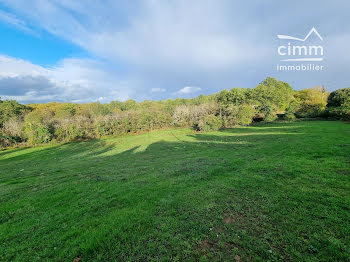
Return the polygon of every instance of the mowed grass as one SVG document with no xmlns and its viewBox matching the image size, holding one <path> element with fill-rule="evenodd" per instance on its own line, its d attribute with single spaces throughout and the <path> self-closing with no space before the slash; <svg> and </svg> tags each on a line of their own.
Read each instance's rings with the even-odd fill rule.
<svg viewBox="0 0 350 262">
<path fill-rule="evenodd" d="M 96 261 L 288 261 L 349 261 L 350 253 L 350 124 L 336 121 L 303 121 L 294 123 L 263 124 L 207 133 L 196 133 L 189 129 L 163 130 L 140 135 L 5 151 L 0 153 L 0 261 Z"/>
</svg>

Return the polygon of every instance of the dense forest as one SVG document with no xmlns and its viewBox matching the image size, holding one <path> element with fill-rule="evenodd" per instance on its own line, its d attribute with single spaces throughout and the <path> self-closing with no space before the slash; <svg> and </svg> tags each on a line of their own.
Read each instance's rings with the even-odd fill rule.
<svg viewBox="0 0 350 262">
<path fill-rule="evenodd" d="M 350 120 L 350 88 L 340 89 L 330 93 L 322 87 L 317 87 L 296 91 L 287 83 L 268 77 L 253 89 L 235 88 L 206 96 L 202 95 L 192 99 L 181 99 L 158 101 L 144 101 L 139 103 L 133 100 L 129 100 L 122 102 L 118 101 L 102 104 L 97 102 L 82 104 L 64 103 L 50 102 L 52 103 L 22 105 L 13 100 L 0 101 L 0 148 L 23 144 L 30 145 L 54 142 L 65 142 L 80 139 L 90 139 L 110 135 L 120 135 L 170 127 L 192 127 L 199 131 L 207 131 L 233 127 L 239 125 L 248 125 L 255 121 L 272 121 L 279 119 L 291 121 L 300 118 L 329 117 Z"/>
</svg>

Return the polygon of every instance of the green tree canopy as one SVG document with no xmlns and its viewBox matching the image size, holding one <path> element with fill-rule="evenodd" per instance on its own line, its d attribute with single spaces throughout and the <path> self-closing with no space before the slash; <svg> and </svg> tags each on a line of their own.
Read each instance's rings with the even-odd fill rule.
<svg viewBox="0 0 350 262">
<path fill-rule="evenodd" d="M 249 89 L 241 88 L 232 88 L 230 91 L 226 90 L 221 91 L 217 96 L 217 101 L 221 106 L 225 107 L 237 105 L 241 105 L 248 102 L 248 95 Z"/>
<path fill-rule="evenodd" d="M 349 88 L 345 88 L 341 89 L 331 92 L 328 98 L 328 107 L 337 107 L 350 103 L 350 86 Z"/>
<path fill-rule="evenodd" d="M 26 108 L 25 106 L 18 103 L 17 101 L 13 100 L 6 100 L 2 101 L 0 98 L 0 128 L 3 124 L 3 123 L 13 117 L 17 117 L 21 115 L 25 110 Z"/>
<path fill-rule="evenodd" d="M 294 92 L 292 88 L 287 82 L 279 81 L 272 77 L 268 77 L 252 90 L 251 94 L 251 99 L 259 104 L 259 105 L 264 106 L 268 105 L 273 107 L 276 110 L 285 110 L 293 99 L 293 94 Z"/>
</svg>

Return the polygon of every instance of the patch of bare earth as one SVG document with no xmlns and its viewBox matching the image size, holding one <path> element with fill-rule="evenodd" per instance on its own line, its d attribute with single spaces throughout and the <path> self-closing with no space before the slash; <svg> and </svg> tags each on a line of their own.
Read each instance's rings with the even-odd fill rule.
<svg viewBox="0 0 350 262">
<path fill-rule="evenodd" d="M 81 262 L 81 257 L 77 257 L 72 261 L 75 262 Z"/>
<path fill-rule="evenodd" d="M 198 251 L 202 253 L 207 253 L 205 252 L 209 251 L 212 246 L 212 245 L 208 240 L 204 239 L 200 242 L 202 243 L 198 246 Z"/>
<path fill-rule="evenodd" d="M 223 220 L 224 224 L 228 225 L 233 223 L 234 222 L 238 222 L 243 223 L 245 220 L 246 219 L 244 215 L 235 213 L 236 214 L 226 213 L 223 216 Z"/>
<path fill-rule="evenodd" d="M 225 224 L 231 224 L 233 220 L 231 216 L 226 215 L 226 217 L 225 215 L 223 220 Z"/>
<path fill-rule="evenodd" d="M 241 262 L 241 259 L 239 255 L 235 255 L 234 260 L 235 258 L 235 262 Z"/>
</svg>

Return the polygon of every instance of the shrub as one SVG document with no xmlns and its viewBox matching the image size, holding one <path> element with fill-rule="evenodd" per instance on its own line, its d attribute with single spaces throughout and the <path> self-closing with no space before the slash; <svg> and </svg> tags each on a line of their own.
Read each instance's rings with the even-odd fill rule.
<svg viewBox="0 0 350 262">
<path fill-rule="evenodd" d="M 222 122 L 220 118 L 214 115 L 208 115 L 206 116 L 198 122 L 197 130 L 204 131 L 211 131 L 220 129 L 222 126 Z"/>
<path fill-rule="evenodd" d="M 350 87 L 348 88 L 341 89 L 331 92 L 328 98 L 328 107 L 339 107 L 347 103 L 350 103 Z"/>
<path fill-rule="evenodd" d="M 345 88 L 343 89 L 337 90 L 331 93 L 328 98 L 328 103 L 326 112 L 327 116 L 336 117 L 347 120 L 350 120 L 350 88 Z"/>
<path fill-rule="evenodd" d="M 295 115 L 296 110 L 298 107 L 299 106 L 296 100 L 293 100 L 286 109 L 285 112 L 283 119 L 288 121 L 292 121 L 296 120 L 296 116 Z"/>
<path fill-rule="evenodd" d="M 326 112 L 326 116 L 335 117 L 346 120 L 350 120 L 350 102 L 347 102 L 342 105 L 343 106 L 335 107 L 331 107 L 327 108 Z"/>
<path fill-rule="evenodd" d="M 266 117 L 270 117 L 268 116 L 274 113 L 272 112 L 276 112 L 277 108 L 271 104 L 267 103 L 263 105 L 257 107 L 257 112 L 263 115 L 265 121 Z"/>
<path fill-rule="evenodd" d="M 26 116 L 24 127 L 25 135 L 27 139 L 28 143 L 33 144 L 47 143 L 51 140 L 53 132 L 54 132 L 54 127 L 48 123 L 44 123 L 44 121 L 43 117 L 40 113 L 40 112 L 33 111 Z"/>
<path fill-rule="evenodd" d="M 238 124 L 241 125 L 247 125 L 251 124 L 252 121 L 255 114 L 255 110 L 253 106 L 249 105 L 243 105 L 239 108 L 237 117 L 238 121 Z"/>
<path fill-rule="evenodd" d="M 291 112 L 286 112 L 283 118 L 284 120 L 288 121 L 292 121 L 296 120 L 295 114 Z"/>
<path fill-rule="evenodd" d="M 206 96 L 202 95 L 196 98 L 190 99 L 178 98 L 174 100 L 158 101 L 147 100 L 139 103 L 133 100 L 128 100 L 124 102 L 114 101 L 108 104 L 94 103 L 81 104 L 59 103 L 33 104 L 29 106 L 23 106 L 14 101 L 0 101 L 0 120 L 1 146 L 19 142 L 27 141 L 32 144 L 45 143 L 52 140 L 59 141 L 71 141 L 77 139 L 99 138 L 108 135 L 116 135 L 146 131 L 172 126 L 189 127 L 194 127 L 199 130 L 216 130 L 222 127 L 233 127 L 239 125 L 249 125 L 253 119 L 257 120 L 274 121 L 277 117 L 276 113 L 284 114 L 284 119 L 293 121 L 296 117 L 332 116 L 350 120 L 350 87 L 332 92 L 328 99 L 329 104 L 326 108 L 328 94 L 323 87 L 294 91 L 289 84 L 269 77 L 253 89 L 234 88 L 229 91 L 225 90 L 217 94 Z"/>
<path fill-rule="evenodd" d="M 178 126 L 198 126 L 200 120 L 204 119 L 206 116 L 211 115 L 215 115 L 219 112 L 219 108 L 218 104 L 214 102 L 204 104 L 198 105 L 193 106 L 193 105 L 188 106 L 182 105 L 175 108 L 173 116 L 173 123 Z"/>
<path fill-rule="evenodd" d="M 16 139 L 14 140 L 20 141 L 24 136 L 24 124 L 23 119 L 15 118 L 11 118 L 3 124 L 3 133 L 14 138 Z"/>
<path fill-rule="evenodd" d="M 28 123 L 26 123 L 25 128 L 26 135 L 28 140 L 28 143 L 32 144 L 36 144 L 47 143 L 50 141 L 51 141 L 52 135 L 48 127 L 40 123 L 35 125 Z"/>
<path fill-rule="evenodd" d="M 0 99 L 0 128 L 2 127 L 3 123 L 9 120 L 9 119 L 18 117 L 25 112 L 25 111 L 29 109 L 23 105 L 19 104 L 18 102 L 14 100 L 10 100 L 2 101 Z"/>
<path fill-rule="evenodd" d="M 271 122 L 277 119 L 277 107 L 274 105 L 267 103 L 263 105 L 257 107 L 256 112 L 257 110 L 258 115 L 260 115 L 264 121 Z"/>
<path fill-rule="evenodd" d="M 266 116 L 265 114 L 264 121 L 271 122 L 275 121 L 278 117 L 276 113 L 274 112 L 272 112 L 267 115 Z"/>
<path fill-rule="evenodd" d="M 296 116 L 301 118 L 306 117 L 318 117 L 322 115 L 326 107 L 328 94 L 323 87 L 315 87 L 310 89 L 305 89 L 298 91 L 294 94 L 296 107 L 295 105 L 294 111 Z"/>
<path fill-rule="evenodd" d="M 81 116 L 78 117 L 61 119 L 56 119 L 54 122 L 54 138 L 59 141 L 71 141 L 80 138 L 92 138 L 95 136 L 89 135 L 87 134 L 91 133 L 92 126 L 91 121 L 91 120 L 85 117 Z"/>
<path fill-rule="evenodd" d="M 187 125 L 187 124 L 190 120 L 190 109 L 189 107 L 184 105 L 180 105 L 175 108 L 173 116 L 173 123 L 178 126 L 183 126 Z"/>
<path fill-rule="evenodd" d="M 0 130 L 0 148 L 5 148 L 10 146 L 16 143 L 16 141 L 10 136 L 3 134 Z"/>
<path fill-rule="evenodd" d="M 253 106 L 251 105 L 242 105 L 240 106 L 232 106 L 228 108 L 224 111 L 225 116 L 224 117 L 224 126 L 227 127 L 233 127 L 239 125 L 250 125 L 253 120 L 253 118 L 255 114 L 255 110 Z"/>
</svg>

